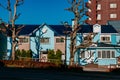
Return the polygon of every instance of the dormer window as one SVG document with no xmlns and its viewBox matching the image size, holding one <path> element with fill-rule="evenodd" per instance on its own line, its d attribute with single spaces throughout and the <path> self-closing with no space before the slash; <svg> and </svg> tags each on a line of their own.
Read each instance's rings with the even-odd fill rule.
<svg viewBox="0 0 120 80">
<path fill-rule="evenodd" d="M 102 42 L 110 43 L 111 41 L 111 36 L 109 35 L 101 35 L 101 39 L 100 37 L 101 41 Z"/>
<path fill-rule="evenodd" d="M 98 33 L 101 32 L 101 25 L 97 24 L 93 25 L 93 31 L 94 33 Z"/>
</svg>

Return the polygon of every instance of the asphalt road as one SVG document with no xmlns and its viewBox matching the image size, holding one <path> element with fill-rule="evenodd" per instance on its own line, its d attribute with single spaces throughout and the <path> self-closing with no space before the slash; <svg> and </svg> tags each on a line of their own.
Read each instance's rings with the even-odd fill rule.
<svg viewBox="0 0 120 80">
<path fill-rule="evenodd" d="M 76 72 L 62 71 L 58 70 L 60 71 L 54 70 L 49 70 L 33 69 L 24 69 L 8 68 L 3 68 L 1 69 L 0 70 L 0 80 L 120 80 L 120 74 L 116 73 L 112 73 L 96 72 Z"/>
</svg>

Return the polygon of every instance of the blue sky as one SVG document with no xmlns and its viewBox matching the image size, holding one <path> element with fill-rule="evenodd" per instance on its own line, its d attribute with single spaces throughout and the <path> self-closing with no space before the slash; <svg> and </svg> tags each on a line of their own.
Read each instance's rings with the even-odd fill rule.
<svg viewBox="0 0 120 80">
<path fill-rule="evenodd" d="M 71 19 L 75 18 L 74 17 L 73 13 L 70 12 L 65 10 L 65 8 L 66 8 L 70 7 L 70 4 L 66 1 L 68 0 L 24 0 L 24 4 L 18 7 L 18 13 L 21 13 L 21 16 L 16 20 L 16 24 L 40 24 L 44 23 L 51 24 L 61 24 L 61 21 L 68 21 L 70 24 L 71 20 Z M 8 11 L 0 7 L 0 19 L 1 17 L 3 21 L 8 22 L 9 18 L 9 15 Z M 0 4 L 1 2 L 4 6 L 7 5 L 7 0 L 0 0 Z M 10 0 L 12 1 L 12 5 L 13 4 L 15 0 Z"/>
</svg>

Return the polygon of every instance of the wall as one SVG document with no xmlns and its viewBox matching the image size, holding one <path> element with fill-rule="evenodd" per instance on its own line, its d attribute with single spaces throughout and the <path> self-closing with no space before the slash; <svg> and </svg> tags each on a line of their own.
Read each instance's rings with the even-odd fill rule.
<svg viewBox="0 0 120 80">
<path fill-rule="evenodd" d="M 44 25 L 43 28 L 39 29 L 36 33 L 36 37 L 30 37 L 30 48 L 33 52 L 35 54 L 39 55 L 40 53 L 40 51 L 47 51 L 49 49 L 54 49 L 54 32 L 46 25 Z M 40 38 L 45 38 L 43 37 L 48 37 L 50 39 L 48 44 L 44 44 L 40 43 Z M 46 33 L 42 33 L 42 30 L 45 29 L 48 31 Z M 37 49 L 38 45 L 39 47 L 39 52 Z M 38 38 L 39 38 L 39 39 L 38 40 Z M 37 53 L 37 51 L 38 51 L 38 52 Z"/>
<path fill-rule="evenodd" d="M 62 51 L 63 54 L 65 54 L 65 37 L 63 36 L 55 36 L 55 40 L 54 38 L 55 43 L 54 48 L 56 52 L 58 49 Z M 56 38 L 64 38 L 64 42 L 60 42 L 58 43 L 56 42 Z"/>
<path fill-rule="evenodd" d="M 19 44 L 18 49 L 20 50 L 24 49 L 25 50 L 30 50 L 30 41 L 29 36 L 19 36 L 19 38 L 28 38 L 28 42 L 26 43 L 20 43 L 19 41 L 18 46 Z"/>
</svg>

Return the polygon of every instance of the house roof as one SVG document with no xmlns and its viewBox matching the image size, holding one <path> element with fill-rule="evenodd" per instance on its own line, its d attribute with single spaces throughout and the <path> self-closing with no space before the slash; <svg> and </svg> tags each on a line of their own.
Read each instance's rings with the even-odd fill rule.
<svg viewBox="0 0 120 80">
<path fill-rule="evenodd" d="M 97 46 L 100 47 L 120 47 L 120 45 L 116 45 L 103 43 L 98 43 Z"/>
<path fill-rule="evenodd" d="M 115 28 L 111 25 L 101 25 L 101 33 L 118 33 Z"/>
<path fill-rule="evenodd" d="M 118 21 L 108 21 L 108 25 L 112 25 L 119 33 L 120 31 L 120 20 L 116 20 Z"/>
<path fill-rule="evenodd" d="M 56 32 L 55 35 L 55 36 L 60 35 L 65 35 L 65 32 L 68 31 L 72 31 L 72 28 L 68 27 L 68 28 L 63 25 L 49 25 L 51 28 L 52 29 Z"/>
<path fill-rule="evenodd" d="M 59 34 L 61 35 L 65 35 L 64 31 L 65 33 L 66 29 L 68 31 L 72 31 L 72 28 L 70 27 L 67 28 L 63 25 L 49 25 L 51 28 Z M 110 25 L 101 25 L 101 33 L 117 33 L 116 29 L 112 26 Z M 78 32 L 79 33 L 89 33 L 93 32 L 93 25 L 82 25 L 78 27 L 80 28 Z"/>
<path fill-rule="evenodd" d="M 29 35 L 36 29 L 41 25 L 24 25 L 24 26 L 21 30 L 18 35 Z M 16 25 L 17 29 L 20 25 Z"/>
<path fill-rule="evenodd" d="M 24 25 L 24 26 L 21 31 L 20 31 L 18 35 L 30 35 L 40 28 L 41 27 L 42 27 L 47 24 L 43 24 L 45 25 Z M 65 35 L 65 31 L 70 32 L 72 31 L 72 28 L 70 27 L 66 27 L 63 25 L 48 25 L 50 29 L 51 29 L 55 32 L 55 36 L 61 35 Z M 116 29 L 114 27 L 110 25 L 101 25 L 101 33 L 117 33 Z M 89 33 L 93 32 L 93 25 L 82 25 L 78 27 L 80 27 L 80 31 L 79 29 L 78 33 Z M 20 25 L 16 25 L 17 29 Z"/>
<path fill-rule="evenodd" d="M 78 27 L 80 27 L 80 31 L 79 29 L 78 33 L 89 33 L 93 32 L 93 27 L 92 26 L 94 25 L 82 25 Z"/>
</svg>

